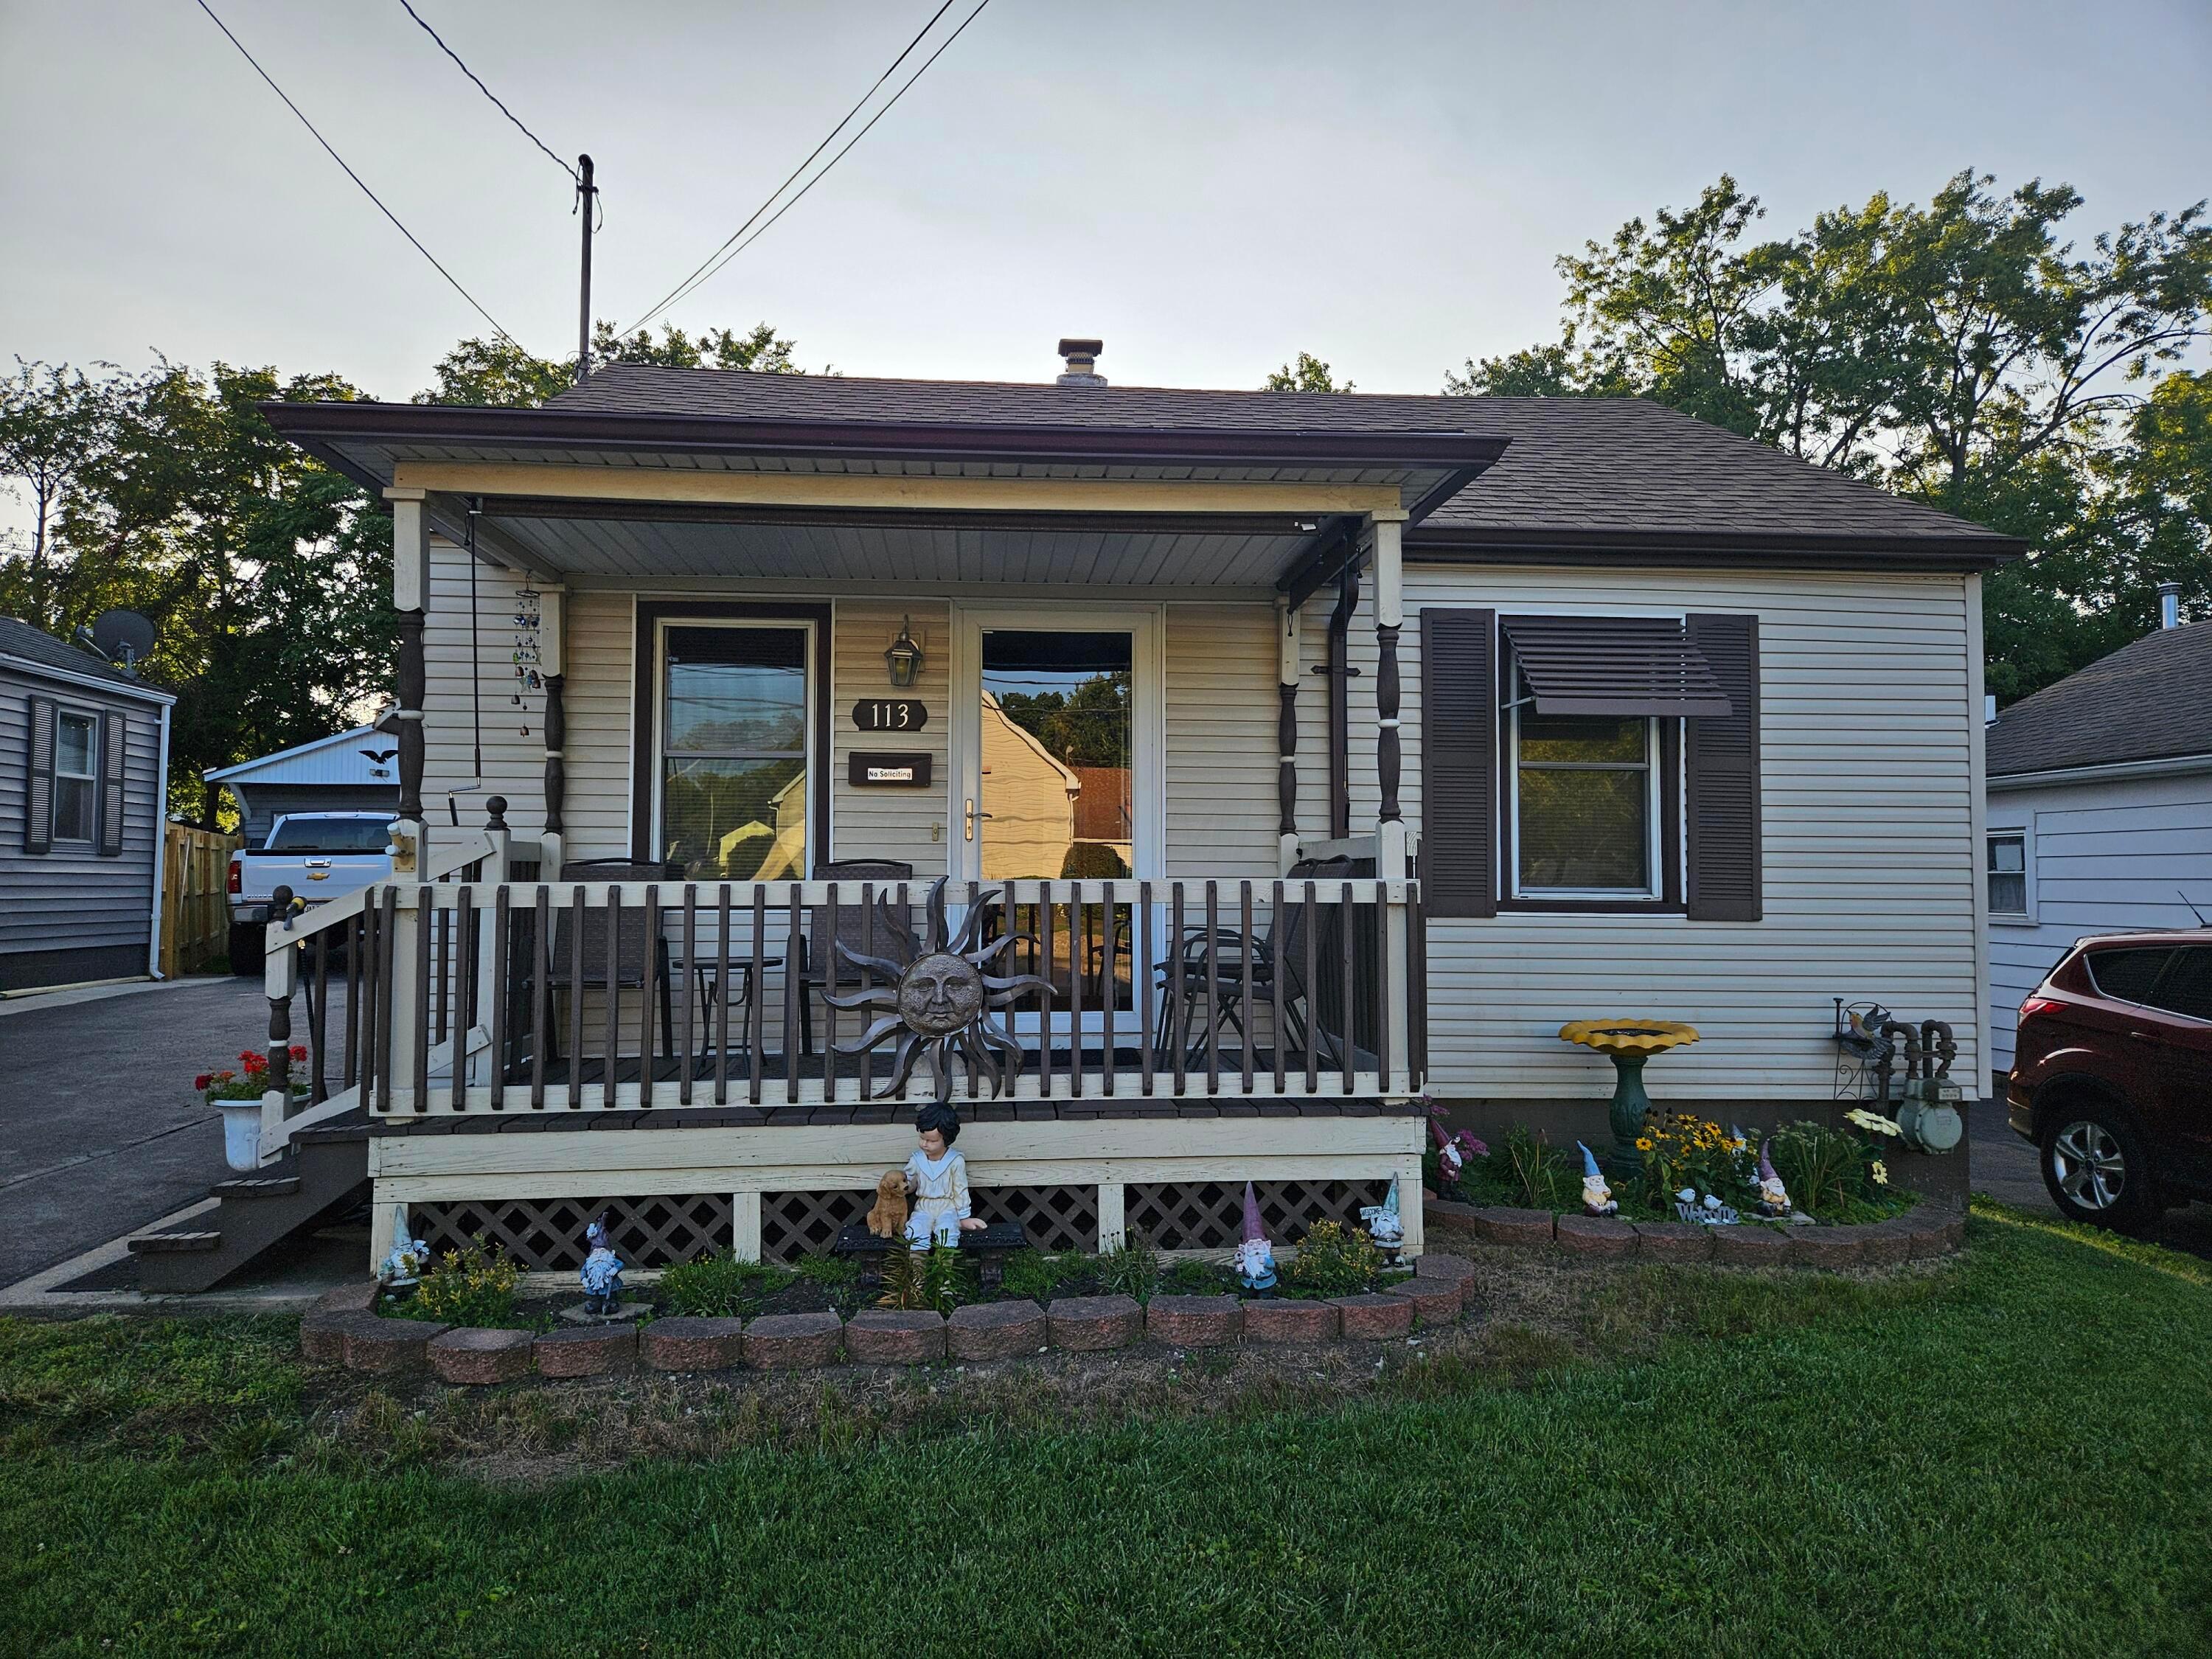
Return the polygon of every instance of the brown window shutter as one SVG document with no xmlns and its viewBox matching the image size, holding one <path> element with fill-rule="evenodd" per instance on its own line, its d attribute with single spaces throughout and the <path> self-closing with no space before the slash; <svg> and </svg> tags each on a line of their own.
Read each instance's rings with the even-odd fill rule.
<svg viewBox="0 0 2212 1659">
<path fill-rule="evenodd" d="M 101 857 L 116 857 L 122 854 L 125 819 L 126 720 L 112 710 L 103 712 L 99 726 L 97 848 Z"/>
<path fill-rule="evenodd" d="M 1495 612 L 1488 609 L 1425 609 L 1421 610 L 1422 896 L 1426 915 L 1443 918 L 1488 918 L 1497 915 L 1498 678 Z"/>
<path fill-rule="evenodd" d="M 1759 691 L 1758 619 L 1753 614 L 1692 614 L 1687 620 L 1689 640 L 1711 665 L 1730 703 L 1731 713 L 1686 720 L 1687 912 L 1692 920 L 1756 921 L 1763 915 Z"/>
<path fill-rule="evenodd" d="M 57 705 L 50 699 L 34 696 L 29 699 L 29 741 L 27 750 L 25 804 L 24 851 L 31 855 L 51 853 L 52 824 L 57 728 Z"/>
</svg>

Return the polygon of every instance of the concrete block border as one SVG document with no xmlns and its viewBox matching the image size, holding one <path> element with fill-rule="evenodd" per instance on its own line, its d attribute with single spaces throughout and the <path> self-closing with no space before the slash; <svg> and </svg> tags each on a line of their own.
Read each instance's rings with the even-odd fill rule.
<svg viewBox="0 0 2212 1659">
<path fill-rule="evenodd" d="M 481 1386 L 538 1376 L 559 1380 L 649 1370 L 803 1370 L 842 1364 L 883 1364 L 1015 1360 L 1048 1350 L 1091 1353 L 1143 1343 L 1175 1348 L 1404 1339 L 1414 1327 L 1435 1331 L 1472 1312 L 1473 1264 L 1459 1255 L 1434 1251 L 1419 1259 L 1414 1274 L 1372 1294 L 1315 1301 L 1161 1295 L 1145 1306 L 1127 1297 L 1066 1297 L 1046 1307 L 1025 1300 L 967 1304 L 946 1317 L 868 1310 L 845 1322 L 831 1312 L 758 1316 L 750 1322 L 672 1316 L 640 1327 L 571 1327 L 541 1334 L 382 1319 L 374 1313 L 374 1286 L 349 1285 L 324 1296 L 301 1319 L 301 1352 L 308 1359 L 372 1375 L 433 1375 L 452 1386 Z M 1429 1201 L 1428 1219 L 1471 1231 L 1489 1244 L 1577 1260 L 1639 1260 L 1776 1267 L 1886 1266 L 1948 1254 L 1964 1243 L 1964 1213 L 1923 1205 L 1903 1216 L 1864 1226 L 1784 1229 L 1747 1225 L 1718 1228 L 1554 1217 L 1549 1212 L 1474 1207 Z"/>
</svg>

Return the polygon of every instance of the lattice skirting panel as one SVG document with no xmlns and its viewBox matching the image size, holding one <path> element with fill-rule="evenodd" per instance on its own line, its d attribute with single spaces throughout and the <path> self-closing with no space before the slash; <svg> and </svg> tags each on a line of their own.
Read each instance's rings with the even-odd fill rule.
<svg viewBox="0 0 2212 1659">
<path fill-rule="evenodd" d="M 1128 1237 L 1144 1237 L 1158 1249 L 1229 1249 L 1240 1242 L 1244 1182 L 1130 1183 L 1125 1189 L 1125 1225 Z M 1254 1184 L 1263 1224 L 1273 1242 L 1295 1244 L 1314 1223 L 1326 1218 L 1356 1225 L 1360 1207 L 1382 1203 L 1390 1183 L 1387 1179 L 1367 1181 L 1260 1181 Z"/>
<path fill-rule="evenodd" d="M 730 1248 L 732 1242 L 732 1199 L 728 1194 L 626 1198 L 421 1201 L 409 1206 L 410 1228 L 438 1254 L 461 1248 L 476 1234 L 505 1250 L 520 1267 L 533 1271 L 574 1269 L 586 1255 L 584 1230 L 602 1211 L 608 1214 L 617 1254 L 632 1267 L 658 1268 Z"/>
<path fill-rule="evenodd" d="M 1056 1185 L 971 1188 L 971 1201 L 975 1215 L 988 1222 L 1014 1222 L 1021 1225 L 1029 1244 L 1043 1250 L 1096 1252 L 1099 1245 L 1098 1198 L 1096 1185 Z"/>
<path fill-rule="evenodd" d="M 763 1261 L 787 1263 L 805 1256 L 826 1253 L 844 1227 L 863 1222 L 875 1199 L 872 1190 L 814 1192 L 765 1192 L 761 1196 L 761 1256 Z"/>
</svg>

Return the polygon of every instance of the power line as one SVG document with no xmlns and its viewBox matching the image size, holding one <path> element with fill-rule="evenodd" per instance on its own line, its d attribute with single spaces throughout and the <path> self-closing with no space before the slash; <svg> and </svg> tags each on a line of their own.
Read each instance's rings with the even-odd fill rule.
<svg viewBox="0 0 2212 1659">
<path fill-rule="evenodd" d="M 747 237 L 747 232 L 852 121 L 949 11 L 954 0 L 946 0 L 855 105 L 731 236 L 668 295 L 621 332 L 627 334 L 645 325 L 672 305 L 702 286 L 800 200 L 904 94 L 980 14 L 990 0 L 983 0 L 867 122 L 802 188 Z"/>
<path fill-rule="evenodd" d="M 290 97 L 280 87 L 209 5 L 207 0 L 195 1 L 263 80 L 295 115 L 335 162 L 466 302 L 506 341 L 519 350 L 525 349 L 402 222 L 328 142 Z"/>
<path fill-rule="evenodd" d="M 575 167 L 556 153 L 525 124 L 507 106 L 414 9 L 408 0 L 399 0 L 404 10 L 510 123 L 581 188 L 581 179 Z"/>
</svg>

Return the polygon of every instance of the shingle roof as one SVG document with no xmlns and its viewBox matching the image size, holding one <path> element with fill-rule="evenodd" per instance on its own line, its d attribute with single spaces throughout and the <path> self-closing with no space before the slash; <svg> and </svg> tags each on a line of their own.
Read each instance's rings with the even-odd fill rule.
<svg viewBox="0 0 2212 1659">
<path fill-rule="evenodd" d="M 1990 777 L 2212 753 L 2212 622 L 2155 631 L 2005 709 L 1986 736 L 1986 769 Z"/>
<path fill-rule="evenodd" d="M 2014 540 L 1644 400 L 1301 393 L 800 376 L 613 364 L 552 400 L 551 408 L 573 412 L 845 422 L 1054 426 L 1103 429 L 1273 431 L 1310 433 L 1461 433 L 1510 439 L 1505 457 L 1426 519 L 1414 539 L 1478 546 L 1557 546 L 1652 540 L 1704 544 L 1883 544 L 1896 551 L 2002 557 L 2020 550 Z"/>
<path fill-rule="evenodd" d="M 125 675 L 98 657 L 16 618 L 0 617 L 0 654 L 79 675 L 113 682 L 117 686 L 150 698 L 168 699 L 170 694 L 140 679 Z"/>
</svg>

